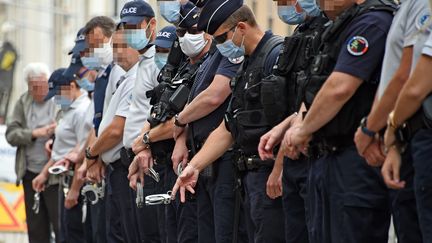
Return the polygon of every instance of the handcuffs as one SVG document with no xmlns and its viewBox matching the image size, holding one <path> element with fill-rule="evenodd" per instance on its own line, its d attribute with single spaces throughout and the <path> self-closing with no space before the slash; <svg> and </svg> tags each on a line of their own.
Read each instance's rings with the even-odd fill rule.
<svg viewBox="0 0 432 243">
<path fill-rule="evenodd" d="M 105 188 L 105 180 L 101 180 L 103 181 L 100 183 L 89 183 L 84 186 L 81 191 L 81 195 L 85 198 L 83 199 L 90 201 L 92 205 L 94 205 L 98 203 L 99 199 L 103 199 L 104 198 Z"/>
<path fill-rule="evenodd" d="M 145 205 L 148 206 L 165 204 L 166 205 L 170 204 L 172 200 L 171 197 L 171 191 L 169 191 L 165 194 L 159 194 L 149 195 L 145 197 Z"/>
</svg>

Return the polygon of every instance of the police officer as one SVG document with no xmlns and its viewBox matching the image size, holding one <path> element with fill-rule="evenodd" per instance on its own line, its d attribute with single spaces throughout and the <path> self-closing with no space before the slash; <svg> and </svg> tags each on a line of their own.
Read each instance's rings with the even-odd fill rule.
<svg viewBox="0 0 432 243">
<path fill-rule="evenodd" d="M 152 89 L 158 84 L 157 77 L 159 71 L 154 61 L 155 47 L 151 44 L 156 37 L 156 23 L 155 14 L 151 6 L 144 1 L 132 1 L 125 4 L 121 11 L 121 22 L 125 32 L 125 39 L 127 44 L 132 48 L 138 51 L 140 55 L 140 60 L 138 65 L 135 83 L 131 97 L 128 115 L 125 122 L 123 137 L 122 160 L 123 165 L 127 168 L 134 159 L 144 163 L 143 154 L 136 154 L 131 150 L 134 139 L 139 135 L 140 131 L 148 116 L 150 107 L 149 103 L 150 99 L 146 97 L 146 92 Z M 136 213 L 136 222 L 134 227 L 139 227 L 134 238 L 138 237 L 139 241 L 150 242 L 159 242 L 161 233 L 158 228 L 159 223 L 157 211 L 153 208 L 149 207 L 141 207 Z M 145 182 L 141 181 L 145 195 L 154 194 L 157 183 L 152 177 L 146 175 Z M 160 179 L 163 180 L 163 165 L 155 166 L 155 170 L 159 173 Z M 135 191 L 132 191 L 132 198 L 136 197 Z M 127 179 L 127 169 L 125 177 Z"/>
<path fill-rule="evenodd" d="M 112 97 L 105 114 L 101 122 L 100 133 L 95 142 L 89 146 L 86 152 L 88 157 L 93 157 L 93 159 L 99 159 L 107 165 L 107 183 L 112 192 L 112 203 L 117 210 L 121 221 L 121 231 L 124 241 L 129 242 L 137 242 L 138 229 L 133 221 L 133 215 L 131 209 L 131 198 L 128 192 L 127 167 L 122 164 L 120 157 L 120 152 L 122 145 L 123 131 L 126 117 L 128 114 L 132 91 L 135 81 L 138 67 L 139 55 L 138 51 L 128 47 L 124 40 L 124 31 L 117 31 L 113 36 L 114 61 L 123 68 L 126 72 L 117 83 L 117 88 Z"/>
<path fill-rule="evenodd" d="M 155 61 L 156 66 L 161 70 L 166 65 L 168 61 L 168 57 L 172 46 L 177 37 L 176 34 L 176 27 L 174 26 L 166 26 L 159 31 L 155 40 L 153 44 L 154 44 L 156 48 Z"/>
<path fill-rule="evenodd" d="M 380 149 L 381 142 L 376 137 L 377 132 L 384 128 L 386 123 L 386 119 L 396 100 L 400 90 L 408 78 L 413 61 L 413 47 L 416 42 L 419 42 L 417 33 L 422 26 L 422 20 L 425 24 L 425 16 L 430 14 L 427 1 L 423 0 L 421 1 L 403 1 L 393 20 L 393 22 L 388 35 L 380 82 L 376 99 L 372 110 L 367 117 L 363 119 L 361 126 L 357 129 L 355 140 L 358 152 L 367 160 L 370 165 L 377 165 L 383 162 L 384 155 L 381 154 Z M 411 152 L 405 151 L 403 158 L 404 164 L 402 179 L 406 182 L 405 188 L 400 190 L 390 191 L 390 195 L 392 195 L 392 211 L 398 242 L 422 242 L 421 234 L 419 226 L 413 187 L 413 172 Z"/>
<path fill-rule="evenodd" d="M 311 164 L 309 182 L 310 217 L 312 221 L 310 228 L 310 242 L 387 242 L 388 235 L 389 217 L 387 191 L 376 168 L 370 168 L 357 152 L 353 143 L 354 133 L 362 117 L 369 112 L 379 80 L 379 74 L 385 47 L 385 40 L 392 20 L 395 7 L 393 2 L 371 1 L 342 1 L 338 7 L 327 1 L 323 1 L 320 6 L 332 20 L 338 16 L 333 25 L 329 26 L 322 38 L 323 42 L 320 52 L 315 58 L 312 68 L 312 75 L 304 93 L 306 107 L 308 111 L 301 124 L 291 128 L 285 136 L 284 144 L 305 152 L 313 133 L 315 146 L 311 143 L 311 149 L 319 148 L 320 158 Z"/>
<path fill-rule="evenodd" d="M 208 136 L 221 122 L 228 103 L 228 98 L 231 93 L 229 83 L 239 67 L 239 62 L 230 62 L 227 57 L 223 57 L 215 48 L 213 41 L 201 30 L 195 35 L 201 35 L 206 37 L 208 44 L 213 47 L 204 53 L 204 62 L 199 68 L 190 95 L 190 100 L 185 109 L 175 116 L 175 122 L 174 137 L 176 137 L 176 143 L 172 158 L 173 162 L 173 170 L 177 171 L 178 166 L 185 167 L 188 159 L 188 148 L 186 144 L 187 139 L 193 154 L 197 153 Z M 236 178 L 234 165 L 232 159 L 232 150 L 219 157 L 216 162 L 205 169 L 199 178 L 197 196 L 198 242 L 232 242 L 235 234 L 235 242 L 247 241 L 245 236 L 238 240 L 237 232 L 233 233 L 234 230 L 238 231 L 238 227 L 234 228 L 235 210 L 240 215 L 240 208 L 236 208 Z M 197 20 L 185 27 L 190 28 L 185 36 L 180 38 L 180 44 L 184 53 L 191 53 L 191 48 L 197 48 L 188 44 L 193 40 L 192 29 Z M 179 27 L 178 32 L 182 32 Z"/>
<path fill-rule="evenodd" d="M 51 80 L 52 89 L 48 93 L 45 99 L 48 100 L 55 96 L 55 102 L 61 106 L 62 116 L 56 129 L 55 134 L 55 139 L 52 150 L 51 158 L 46 167 L 44 167 L 44 173 L 48 173 L 48 168 L 54 164 L 58 165 L 63 164 L 73 172 L 77 161 L 73 161 L 74 156 L 84 144 L 92 124 L 86 124 L 85 117 L 87 113 L 87 109 L 90 104 L 90 100 L 86 92 L 81 90 L 74 80 L 63 75 L 65 69 L 59 69 L 52 73 Z M 64 194 L 60 194 L 60 202 L 64 202 L 64 208 L 62 204 L 60 208 L 61 230 L 60 242 L 82 242 L 84 239 L 84 229 L 81 220 L 81 208 L 78 203 L 78 200 L 81 183 L 71 178 L 74 176 L 67 173 L 62 176 L 62 190 Z M 36 177 L 33 182 L 33 187 L 37 190 L 42 190 L 44 181 L 42 177 Z M 69 167 L 70 163 L 73 166 Z"/>
<path fill-rule="evenodd" d="M 134 142 L 132 148 L 135 153 L 140 153 L 144 150 L 151 150 L 151 159 L 157 161 L 166 165 L 166 178 L 165 193 L 172 187 L 176 177 L 178 162 L 174 167 L 171 161 L 171 153 L 174 148 L 172 119 L 177 112 L 181 111 L 185 104 L 188 96 L 188 91 L 194 82 L 200 66 L 210 55 L 211 43 L 210 36 L 206 35 L 201 31 L 197 31 L 196 27 L 198 20 L 198 8 L 191 2 L 181 6 L 180 11 L 181 16 L 176 33 L 179 38 L 179 45 L 182 51 L 189 58 L 181 63 L 177 71 L 172 80 L 162 81 L 156 88 L 152 90 L 152 104 L 151 115 L 141 134 Z M 180 204 L 177 202 L 167 206 L 166 212 L 167 234 L 168 241 L 175 239 L 181 242 L 196 242 L 198 237 L 197 233 L 196 210 L 196 201 L 193 197 L 185 204 Z M 178 92 L 181 92 L 176 96 L 173 95 Z"/>
<path fill-rule="evenodd" d="M 87 68 L 98 72 L 92 97 L 93 105 L 93 127 L 89 134 L 84 151 L 80 151 L 84 154 L 89 145 L 93 143 L 98 135 L 98 129 L 103 116 L 103 112 L 106 110 L 120 76 L 126 72 L 118 65 L 112 65 L 112 51 L 110 47 L 111 38 L 115 28 L 115 24 L 113 20 L 105 16 L 98 16 L 89 20 L 83 29 L 79 31 L 75 46 L 80 55 L 83 65 Z M 120 222 L 119 217 L 114 214 L 120 210 L 117 209 L 109 210 L 113 216 L 105 215 L 106 208 L 112 206 L 107 199 L 109 197 L 108 188 L 104 188 L 106 197 L 98 201 L 98 203 L 90 206 L 90 211 L 92 220 L 92 233 L 94 241 L 99 242 L 117 242 L 122 240 L 120 230 Z M 100 172 L 103 165 L 101 161 L 88 159 L 92 157 L 86 156 L 82 166 L 86 166 L 86 178 L 94 181 L 101 176 Z M 112 223 L 105 224 L 106 219 Z M 98 186 L 102 189 L 102 183 Z M 94 163 L 96 164 L 90 167 Z"/>
<path fill-rule="evenodd" d="M 250 219 L 248 225 L 249 241 L 260 242 L 284 242 L 283 210 L 280 198 L 274 200 L 267 197 L 265 190 L 265 184 L 273 165 L 273 161 L 261 161 L 258 156 L 257 147 L 260 136 L 270 129 L 262 112 L 259 89 L 262 76 L 270 73 L 278 55 L 282 40 L 271 33 L 261 31 L 250 8 L 245 5 L 240 1 L 210 1 L 203 7 L 199 22 L 199 28 L 212 35 L 217 43 L 217 47 L 221 54 L 233 62 L 242 57 L 246 58 L 232 82 L 233 92 L 224 120 L 207 139 L 201 149 L 194 157 L 178 179 L 173 189 L 173 195 L 181 187 L 181 198 L 184 202 L 184 189 L 194 192 L 193 188 L 197 182 L 200 171 L 219 158 L 234 144 L 238 167 L 243 173 L 242 181 L 245 192 L 245 204 L 246 218 Z"/>
<path fill-rule="evenodd" d="M 430 193 L 431 177 L 430 173 L 431 168 L 430 164 L 431 152 L 430 144 L 431 138 L 430 113 L 430 97 L 431 87 L 428 82 L 430 73 L 429 69 L 431 60 L 431 31 L 432 29 L 428 21 L 430 15 L 427 8 L 423 8 L 421 14 L 417 15 L 416 22 L 420 31 L 416 42 L 413 49 L 413 59 L 411 71 L 411 75 L 401 91 L 397 100 L 393 111 L 388 115 L 387 128 L 385 135 L 385 145 L 388 151 L 382 170 L 385 182 L 390 188 L 397 189 L 410 188 L 410 181 L 403 177 L 406 172 L 410 173 L 409 168 L 405 164 L 410 162 L 402 160 L 400 155 L 404 148 L 406 149 L 405 153 L 411 153 L 412 159 L 412 165 L 414 169 L 414 179 L 413 184 L 420 228 L 423 242 L 429 242 L 432 238 L 432 231 L 428 226 L 431 221 L 432 217 L 430 205 L 431 199 Z M 402 153 L 402 158 L 407 157 Z"/>
<path fill-rule="evenodd" d="M 286 1 L 282 3 L 278 0 L 278 14 L 282 21 L 290 25 L 299 24 L 292 36 L 285 38 L 284 47 L 278 59 L 277 67 L 269 78 L 276 83 L 280 79 L 290 85 L 285 89 L 283 85 L 279 85 L 281 90 L 287 90 L 286 93 L 279 95 L 273 92 L 278 100 L 282 100 L 282 108 L 275 106 L 273 102 L 269 102 L 269 110 L 273 110 L 279 113 L 283 113 L 285 107 L 289 104 L 288 114 L 298 111 L 273 128 L 270 132 L 261 137 L 260 143 L 258 149 L 261 159 L 274 159 L 274 146 L 280 143 L 286 130 L 295 123 L 293 121 L 301 121 L 302 114 L 299 110 L 303 97 L 295 95 L 301 92 L 302 86 L 298 85 L 302 80 L 310 75 L 309 71 L 312 64 L 313 58 L 317 53 L 321 41 L 320 37 L 325 29 L 325 25 L 329 20 L 323 16 L 315 1 Z M 285 157 L 282 161 L 283 151 L 280 150 L 277 157 L 271 174 L 267 182 L 267 195 L 272 198 L 282 196 L 285 218 L 285 238 L 286 242 L 308 242 L 307 213 L 307 181 L 309 160 L 315 159 L 311 156 L 307 157 L 303 156 L 295 160 Z M 280 180 L 282 170 L 283 168 L 282 183 Z"/>
</svg>

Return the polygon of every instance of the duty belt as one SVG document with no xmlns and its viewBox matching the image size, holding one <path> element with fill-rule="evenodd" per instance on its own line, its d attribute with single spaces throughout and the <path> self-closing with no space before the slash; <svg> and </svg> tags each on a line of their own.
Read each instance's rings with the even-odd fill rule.
<svg viewBox="0 0 432 243">
<path fill-rule="evenodd" d="M 308 149 L 308 157 L 313 158 L 318 158 L 326 154 L 329 154 L 338 152 L 352 145 L 354 145 L 353 136 L 347 136 L 349 135 L 345 136 L 341 136 L 326 138 L 321 138 L 311 142 L 311 146 Z"/>
<path fill-rule="evenodd" d="M 404 145 L 408 144 L 413 137 L 420 129 L 427 128 L 425 123 L 423 119 L 424 119 L 424 115 L 422 111 L 421 110 L 416 113 L 406 122 L 399 127 L 396 131 L 396 138 L 399 144 Z"/>
<path fill-rule="evenodd" d="M 235 151 L 234 159 L 236 167 L 240 172 L 256 170 L 262 167 L 272 167 L 274 163 L 274 160 L 262 160 L 256 155 L 247 156 L 240 151 Z"/>
</svg>

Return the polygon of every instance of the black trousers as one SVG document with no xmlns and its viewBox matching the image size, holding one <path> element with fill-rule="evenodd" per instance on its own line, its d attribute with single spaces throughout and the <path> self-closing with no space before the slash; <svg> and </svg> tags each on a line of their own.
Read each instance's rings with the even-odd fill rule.
<svg viewBox="0 0 432 243">
<path fill-rule="evenodd" d="M 35 192 L 32 187 L 32 181 L 38 174 L 29 171 L 28 170 L 23 178 L 24 195 L 26 215 L 26 219 L 28 231 L 29 243 L 50 243 L 51 233 L 51 225 L 53 227 L 57 243 L 59 242 L 59 223 L 58 221 L 59 217 L 58 213 L 59 211 L 58 207 L 59 189 L 58 185 L 52 185 L 46 188 L 40 195 L 40 202 L 39 213 L 36 215 L 32 209 L 34 202 L 34 196 Z"/>
</svg>

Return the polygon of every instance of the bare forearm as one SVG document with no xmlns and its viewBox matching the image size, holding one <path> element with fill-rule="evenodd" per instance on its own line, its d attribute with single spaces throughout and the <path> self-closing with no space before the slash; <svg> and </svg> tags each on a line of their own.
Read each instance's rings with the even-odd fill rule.
<svg viewBox="0 0 432 243">
<path fill-rule="evenodd" d="M 40 173 L 40 174 L 44 174 L 47 178 L 49 175 L 49 171 L 48 169 L 52 166 L 53 166 L 55 162 L 54 161 L 50 159 L 44 166 Z"/>
<path fill-rule="evenodd" d="M 123 137 L 123 131 L 119 131 L 110 129 L 106 129 L 97 139 L 93 145 L 91 147 L 90 153 L 93 155 L 99 155 L 109 150 L 121 142 Z"/>
<path fill-rule="evenodd" d="M 210 164 L 212 163 L 224 154 L 232 145 L 234 141 L 230 133 L 226 130 L 224 122 L 223 121 L 219 127 L 216 130 L 212 132 L 199 152 L 195 155 L 190 163 L 196 168 L 201 171 Z"/>
<path fill-rule="evenodd" d="M 84 184 L 84 180 L 79 180 L 77 177 L 77 173 L 76 173 L 82 164 L 82 162 L 80 163 L 76 163 L 75 166 L 75 171 L 72 182 L 71 189 L 74 190 L 79 191 Z"/>
<path fill-rule="evenodd" d="M 165 140 L 173 138 L 174 119 L 173 119 L 166 121 L 166 122 L 159 125 L 149 131 L 149 136 L 151 140 L 151 142 L 156 142 Z"/>
</svg>

